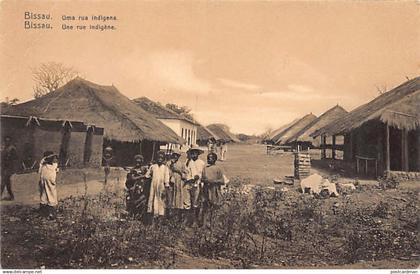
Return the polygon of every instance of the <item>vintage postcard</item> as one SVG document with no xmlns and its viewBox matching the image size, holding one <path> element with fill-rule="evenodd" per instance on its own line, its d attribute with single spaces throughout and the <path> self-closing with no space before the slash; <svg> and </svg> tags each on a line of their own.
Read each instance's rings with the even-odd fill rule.
<svg viewBox="0 0 420 274">
<path fill-rule="evenodd" d="M 56 0 L 22 1 L 0 1 L 1 183 L 1 266 L 7 274 L 29 268 L 35 273 L 57 269 L 267 269 L 387 269 L 389 273 L 417 273 L 420 262 L 419 242 L 420 136 L 420 6 L 418 1 L 166 1 L 105 0 L 73 1 Z"/>
</svg>

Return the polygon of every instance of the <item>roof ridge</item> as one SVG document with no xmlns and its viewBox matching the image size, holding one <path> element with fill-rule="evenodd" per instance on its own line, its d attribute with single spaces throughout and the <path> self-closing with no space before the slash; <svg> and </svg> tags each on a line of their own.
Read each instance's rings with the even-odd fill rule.
<svg viewBox="0 0 420 274">
<path fill-rule="evenodd" d="M 113 112 L 116 116 L 120 116 L 122 118 L 126 121 L 127 121 L 140 131 L 143 135 L 144 133 L 144 131 L 135 123 L 131 120 L 131 118 L 126 115 L 118 110 L 106 104 L 101 97 L 103 96 L 99 96 L 94 88 L 88 85 L 87 84 L 87 89 L 88 93 L 96 99 L 104 108 L 109 110 Z M 108 87 L 106 86 L 101 86 L 93 83 L 96 87 L 100 87 L 101 89 L 104 87 Z M 88 82 L 89 84 L 89 81 L 82 79 L 81 79 L 83 84 L 83 82 Z M 118 91 L 115 87 L 112 86 L 112 87 Z"/>
</svg>

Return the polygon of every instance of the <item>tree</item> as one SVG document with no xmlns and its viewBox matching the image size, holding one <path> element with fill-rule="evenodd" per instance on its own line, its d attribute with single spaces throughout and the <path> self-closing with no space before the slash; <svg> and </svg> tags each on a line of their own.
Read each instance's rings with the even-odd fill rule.
<svg viewBox="0 0 420 274">
<path fill-rule="evenodd" d="M 192 120 L 194 119 L 192 113 L 191 114 L 191 109 L 185 106 L 179 106 L 175 104 L 174 104 L 169 103 L 165 105 L 166 107 L 167 108 L 177 113 L 178 114 L 182 115 Z"/>
<path fill-rule="evenodd" d="M 265 139 L 269 137 L 273 131 L 274 130 L 270 127 L 266 127 L 265 131 L 261 134 L 262 135 L 257 136 L 263 139 Z"/>
<path fill-rule="evenodd" d="M 50 62 L 48 63 L 43 63 L 38 67 L 32 70 L 33 79 L 35 83 L 33 89 L 35 98 L 38 98 L 47 94 L 50 92 L 54 91 L 71 80 L 80 75 L 74 68 L 65 66 L 60 63 Z"/>
</svg>

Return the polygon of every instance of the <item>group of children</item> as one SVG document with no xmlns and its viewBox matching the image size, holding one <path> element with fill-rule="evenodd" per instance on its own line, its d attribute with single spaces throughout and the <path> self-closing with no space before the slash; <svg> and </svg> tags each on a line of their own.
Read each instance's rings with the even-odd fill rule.
<svg viewBox="0 0 420 274">
<path fill-rule="evenodd" d="M 149 166 L 144 165 L 144 159 L 142 155 L 136 155 L 134 159 L 135 165 L 128 172 L 125 185 L 127 189 L 126 204 L 128 213 L 141 217 L 145 221 L 149 223 L 164 216 L 176 218 L 190 225 L 197 224 L 202 225 L 207 223 L 209 216 L 221 203 L 222 187 L 228 181 L 221 167 L 216 164 L 218 157 L 216 153 L 210 151 L 207 156 L 207 164 L 198 156 L 205 152 L 195 145 L 187 151 L 187 162 L 181 162 L 182 151 L 174 150 L 169 156 L 162 151 L 158 151 L 155 163 Z M 58 156 L 51 151 L 47 151 L 40 162 L 39 175 L 40 213 L 50 219 L 54 219 L 56 215 L 55 209 L 58 204 L 56 181 L 58 169 Z"/>
<path fill-rule="evenodd" d="M 140 154 L 135 156 L 135 167 L 131 169 L 127 176 L 126 186 L 127 188 L 127 209 L 131 214 L 140 216 L 147 222 L 151 222 L 164 216 L 172 217 L 184 222 L 189 225 L 197 224 L 202 225 L 206 224 L 210 213 L 220 205 L 222 186 L 226 184 L 227 179 L 221 167 L 216 164 L 218 156 L 213 152 L 209 152 L 207 156 L 207 164 L 202 160 L 198 158 L 204 151 L 194 146 L 187 151 L 187 158 L 186 162 L 181 162 L 182 151 L 176 150 L 170 154 L 170 159 L 166 160 L 166 154 L 161 151 L 157 153 L 156 163 L 147 168 L 143 166 L 143 158 Z"/>
</svg>

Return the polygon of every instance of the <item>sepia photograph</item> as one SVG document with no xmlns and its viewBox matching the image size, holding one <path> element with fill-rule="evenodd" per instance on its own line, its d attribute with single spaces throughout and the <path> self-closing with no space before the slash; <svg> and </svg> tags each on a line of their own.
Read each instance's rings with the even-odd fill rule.
<svg viewBox="0 0 420 274">
<path fill-rule="evenodd" d="M 1 142 L 0 263 L 3 274 L 38 273 L 69 269 L 73 271 L 104 270 L 116 271 L 162 269 L 252 269 L 290 271 L 344 270 L 392 273 L 418 273 L 420 260 L 420 1 L 371 1 L 191 0 L 123 0 L 2 0 L 0 4 L 0 134 Z"/>
</svg>

